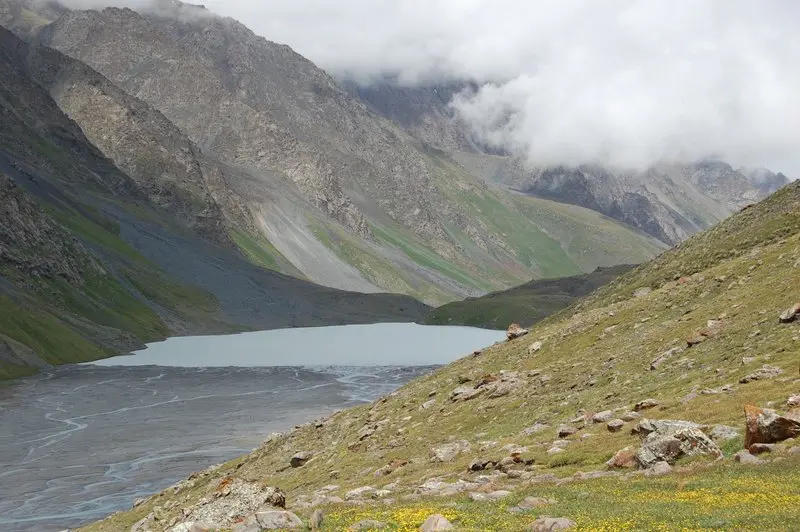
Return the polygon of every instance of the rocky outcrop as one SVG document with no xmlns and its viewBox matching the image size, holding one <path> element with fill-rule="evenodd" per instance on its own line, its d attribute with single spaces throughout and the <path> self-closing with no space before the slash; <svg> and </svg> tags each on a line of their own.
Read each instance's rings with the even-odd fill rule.
<svg viewBox="0 0 800 532">
<path fill-rule="evenodd" d="M 747 404 L 744 408 L 746 425 L 745 438 L 745 449 L 749 449 L 754 444 L 779 442 L 800 435 L 800 409 L 794 409 L 782 416 L 774 410 L 761 408 Z"/>
<path fill-rule="evenodd" d="M 635 430 L 642 439 L 642 444 L 636 455 L 636 460 L 639 466 L 644 469 L 651 468 L 661 461 L 673 465 L 678 458 L 702 455 L 707 455 L 718 458 L 722 457 L 722 452 L 713 440 L 700 430 L 701 426 L 691 422 L 675 420 L 642 420 L 637 426 Z"/>
</svg>

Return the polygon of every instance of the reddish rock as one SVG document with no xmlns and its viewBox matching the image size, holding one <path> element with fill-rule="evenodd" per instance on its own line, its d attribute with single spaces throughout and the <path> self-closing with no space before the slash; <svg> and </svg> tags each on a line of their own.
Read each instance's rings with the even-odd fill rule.
<svg viewBox="0 0 800 532">
<path fill-rule="evenodd" d="M 636 450 L 629 447 L 620 450 L 609 460 L 605 463 L 608 467 L 613 469 L 620 468 L 633 468 L 637 465 L 636 458 Z"/>
<path fill-rule="evenodd" d="M 745 443 L 745 448 L 749 449 L 753 444 L 764 443 L 776 443 L 800 435 L 800 409 L 792 409 L 784 416 L 778 415 L 774 410 L 764 409 L 751 405 L 745 405 L 744 409 L 746 422 Z"/>
<path fill-rule="evenodd" d="M 528 334 L 529 330 L 522 327 L 519 324 L 513 323 L 508 328 L 506 333 L 508 342 L 510 341 Z"/>
<path fill-rule="evenodd" d="M 800 303 L 797 303 L 780 314 L 779 319 L 780 323 L 790 323 L 796 320 L 800 312 Z"/>
</svg>

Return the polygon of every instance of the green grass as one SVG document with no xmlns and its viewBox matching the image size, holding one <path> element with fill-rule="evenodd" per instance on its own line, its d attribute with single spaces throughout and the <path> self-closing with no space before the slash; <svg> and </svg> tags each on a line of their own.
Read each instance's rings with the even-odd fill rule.
<svg viewBox="0 0 800 532">
<path fill-rule="evenodd" d="M 232 239 L 247 260 L 263 268 L 287 274 L 300 279 L 307 278 L 287 259 L 263 236 L 254 237 L 239 229 L 234 229 L 231 233 Z"/>
</svg>

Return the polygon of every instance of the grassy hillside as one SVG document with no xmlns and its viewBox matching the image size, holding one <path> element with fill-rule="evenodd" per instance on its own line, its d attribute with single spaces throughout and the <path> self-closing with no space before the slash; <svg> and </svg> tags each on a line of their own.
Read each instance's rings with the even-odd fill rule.
<svg viewBox="0 0 800 532">
<path fill-rule="evenodd" d="M 599 268 L 591 273 L 576 276 L 537 280 L 503 291 L 491 293 L 484 296 L 446 304 L 431 311 L 425 316 L 424 323 L 434 325 L 463 325 L 494 329 L 505 329 L 510 323 L 520 323 L 533 324 L 561 310 L 632 268 L 629 264 L 605 268 Z"/>
<path fill-rule="evenodd" d="M 327 513 L 324 530 L 342 530 L 366 518 L 381 521 L 387 530 L 415 530 L 430 514 L 442 513 L 461 530 L 525 530 L 540 514 L 570 518 L 584 530 L 669 530 L 704 529 L 784 530 L 793 528 L 800 499 L 800 454 L 798 440 L 787 440 L 755 465 L 739 464 L 731 456 L 742 447 L 744 404 L 787 410 L 787 398 L 799 390 L 800 323 L 779 323 L 778 314 L 800 301 L 800 184 L 794 183 L 762 202 L 624 275 L 577 304 L 537 324 L 527 336 L 466 357 L 413 382 L 374 403 L 338 413 L 271 438 L 255 451 L 155 496 L 134 509 L 87 527 L 88 531 L 121 530 L 154 512 L 149 524 L 161 531 L 181 510 L 235 482 L 267 484 L 285 490 L 288 507 L 306 520 L 315 506 Z M 725 458 L 683 458 L 664 476 L 654 477 L 630 470 L 609 470 L 605 463 L 619 450 L 641 444 L 630 430 L 643 418 L 685 420 L 713 427 L 721 424 L 735 428 L 739 435 L 719 443 Z M 514 452 L 523 464 L 503 470 L 467 471 L 475 459 L 500 461 Z M 612 416 L 629 419 L 618 433 L 607 430 L 605 422 L 592 423 L 592 414 L 608 410 Z M 551 499 L 542 506 L 519 512 L 511 511 L 526 495 Z M 298 451 L 313 451 L 314 458 L 300 468 L 286 467 Z M 433 457 L 448 443 L 458 450 L 446 462 Z M 766 376 L 756 380 L 744 378 L 766 365 Z M 458 388 L 478 395 L 470 400 L 458 400 Z M 627 415 L 647 398 L 654 407 Z M 559 437 L 562 424 L 573 427 L 572 434 Z M 528 353 L 533 341 L 543 342 L 540 350 Z"/>
</svg>

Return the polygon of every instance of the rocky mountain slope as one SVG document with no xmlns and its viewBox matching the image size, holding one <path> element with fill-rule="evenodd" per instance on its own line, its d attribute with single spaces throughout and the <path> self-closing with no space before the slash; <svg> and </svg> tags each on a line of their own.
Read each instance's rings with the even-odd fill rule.
<svg viewBox="0 0 800 532">
<path fill-rule="evenodd" d="M 634 267 L 630 265 L 619 265 L 614 267 L 599 268 L 593 272 L 576 276 L 549 279 L 535 280 L 507 290 L 495 292 L 476 298 L 468 298 L 464 300 L 447 304 L 432 310 L 425 316 L 424 323 L 435 325 L 460 325 L 494 329 L 505 329 L 510 323 L 520 323 L 533 324 L 559 311 L 614 279 Z"/>
<path fill-rule="evenodd" d="M 239 531 L 306 525 L 327 530 L 446 530 L 551 530 L 560 528 L 678 530 L 688 528 L 786 530 L 793 526 L 800 497 L 800 403 L 797 358 L 800 341 L 800 184 L 793 183 L 766 199 L 625 274 L 569 308 L 537 324 L 526 334 L 517 330 L 510 341 L 473 354 L 414 381 L 386 397 L 273 436 L 247 456 L 197 474 L 119 514 L 87 527 L 86 531 L 228 528 Z"/>
<path fill-rule="evenodd" d="M 222 228 L 235 209 L 218 207 L 224 204 L 191 144 L 154 111 L 131 100 L 90 69 L 51 50 L 33 49 L 0 27 L 0 213 L 0 378 L 29 373 L 44 365 L 90 360 L 123 352 L 169 335 L 379 321 L 413 321 L 421 318 L 427 307 L 409 297 L 380 294 L 368 295 L 337 291 L 264 269 L 244 259 Z M 129 127 L 129 133 L 141 146 L 153 141 L 153 153 L 171 145 L 182 158 L 139 157 L 118 138 L 117 116 L 135 122 L 138 113 L 150 117 L 147 128 Z M 61 110 L 51 94 L 75 117 L 95 116 L 97 104 L 109 113 L 82 129 Z M 105 148 L 114 162 L 89 141 L 87 134 Z"/>
<path fill-rule="evenodd" d="M 509 153 L 483 145 L 450 104 L 456 95 L 477 90 L 474 83 L 453 81 L 441 84 L 431 84 L 408 87 L 389 79 L 362 86 L 352 81 L 342 81 L 348 90 L 367 104 L 371 110 L 396 122 L 416 138 L 448 153 L 470 172 L 488 182 L 536 196 L 585 207 L 597 211 L 638 229 L 668 244 L 675 244 L 723 219 L 747 204 L 759 200 L 787 183 L 787 177 L 765 170 L 757 172 L 733 169 L 723 161 L 701 161 L 690 164 L 659 164 L 645 171 L 624 171 L 593 165 L 569 167 L 537 167 L 526 162 L 521 154 Z"/>
<path fill-rule="evenodd" d="M 170 1 L 154 2 L 149 10 L 112 9 L 80 11 L 37 10 L 39 4 L 25 0 L 1 0 L 0 5 L 23 7 L 5 9 L 5 20 L 22 33 L 88 64 L 120 89 L 116 92 L 105 82 L 92 83 L 74 67 L 59 67 L 56 79 L 43 81 L 61 106 L 109 158 L 141 183 L 149 178 L 150 196 L 156 203 L 200 199 L 178 208 L 187 223 L 201 228 L 215 219 L 234 220 L 245 236 L 222 223 L 238 248 L 272 269 L 334 287 L 370 292 L 387 291 L 406 293 L 435 304 L 518 284 L 533 277 L 582 273 L 600 266 L 644 261 L 662 249 L 659 241 L 589 210 L 501 191 L 487 185 L 443 153 L 416 139 L 351 96 L 327 74 L 289 48 L 260 38 L 237 21 L 218 17 L 201 8 Z M 37 24 L 25 26 L 29 13 L 37 14 Z M 96 106 L 105 104 L 115 112 L 98 112 Z M 153 149 L 165 142 L 162 155 Z M 170 190 L 181 188 L 182 200 Z"/>
</svg>

